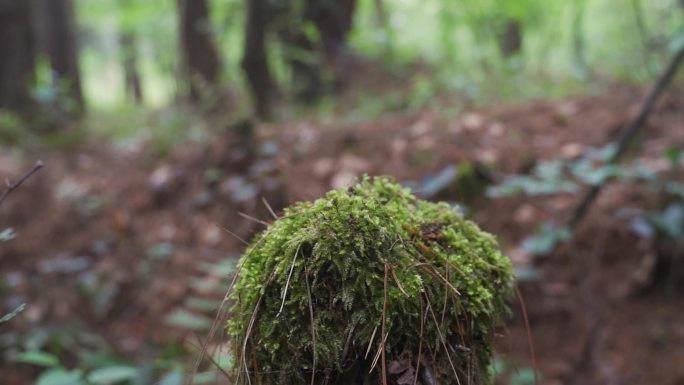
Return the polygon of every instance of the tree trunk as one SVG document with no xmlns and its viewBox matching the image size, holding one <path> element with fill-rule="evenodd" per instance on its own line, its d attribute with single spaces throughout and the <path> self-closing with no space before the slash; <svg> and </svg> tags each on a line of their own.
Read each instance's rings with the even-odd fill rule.
<svg viewBox="0 0 684 385">
<path fill-rule="evenodd" d="M 268 65 L 266 50 L 266 38 L 267 24 L 269 17 L 269 12 L 267 0 L 245 0 L 247 3 L 247 17 L 245 25 L 246 30 L 245 32 L 244 51 L 241 65 L 247 78 L 254 105 L 256 115 L 261 118 L 269 118 L 271 114 L 271 102 L 275 87 Z"/>
<path fill-rule="evenodd" d="M 318 50 L 315 43 L 301 29 L 301 25 L 288 25 L 288 29 L 279 33 L 279 37 L 287 47 L 286 53 L 287 61 L 291 71 L 292 77 L 292 89 L 296 99 L 301 102 L 310 103 L 314 102 L 320 94 L 321 82 L 319 73 L 321 69 Z"/>
<path fill-rule="evenodd" d="M 584 16 L 586 1 L 580 0 L 575 2 L 573 13 L 572 30 L 573 52 L 574 62 L 576 70 L 583 76 L 587 76 L 589 69 L 586 58 L 585 50 Z"/>
<path fill-rule="evenodd" d="M 210 91 L 217 88 L 220 75 L 220 62 L 218 53 L 212 36 L 209 6 L 207 0 L 178 0 L 180 23 L 180 43 L 184 74 L 187 80 L 189 96 L 192 101 L 198 101 L 205 94 L 202 90 L 208 88 Z"/>
<path fill-rule="evenodd" d="M 126 95 L 132 99 L 136 104 L 141 105 L 143 102 L 143 95 L 140 74 L 138 70 L 138 59 L 136 39 L 134 32 L 128 31 L 121 31 L 120 44 L 122 55 Z"/>
<path fill-rule="evenodd" d="M 306 0 L 301 19 L 316 26 L 320 41 L 312 41 L 303 29 L 301 23 L 286 23 L 288 29 L 281 32 L 280 37 L 291 49 L 289 63 L 292 70 L 295 96 L 298 100 L 309 103 L 313 102 L 319 98 L 323 92 L 323 87 L 328 85 L 321 80 L 325 77 L 324 72 L 331 72 L 338 83 L 344 70 L 344 60 L 346 53 L 346 40 L 353 23 L 353 16 L 357 0 Z"/>
<path fill-rule="evenodd" d="M 45 43 L 46 51 L 53 73 L 53 86 L 59 90 L 59 95 L 63 95 L 68 98 L 74 108 L 69 108 L 69 112 L 75 115 L 81 115 L 84 105 L 78 59 L 78 51 L 75 27 L 75 18 L 72 0 L 43 0 L 42 5 L 44 9 L 43 17 L 45 18 Z"/>
<path fill-rule="evenodd" d="M 314 22 L 319 32 L 326 57 L 334 58 L 340 55 L 346 48 L 346 42 L 347 36 L 353 25 L 353 17 L 356 6 L 356 0 L 308 0 L 307 13 L 307 17 Z"/>
<path fill-rule="evenodd" d="M 509 19 L 504 23 L 504 27 L 500 35 L 499 42 L 500 53 L 506 58 L 509 58 L 521 52 L 523 39 L 522 32 L 522 27 L 519 21 Z"/>
<path fill-rule="evenodd" d="M 0 61 L 0 109 L 6 109 L 17 112 L 25 112 L 31 104 L 30 93 L 30 84 L 34 76 L 35 65 L 34 38 L 32 30 L 31 14 L 32 2 L 28 0 L 0 0 L 0 53 L 3 57 Z"/>
</svg>

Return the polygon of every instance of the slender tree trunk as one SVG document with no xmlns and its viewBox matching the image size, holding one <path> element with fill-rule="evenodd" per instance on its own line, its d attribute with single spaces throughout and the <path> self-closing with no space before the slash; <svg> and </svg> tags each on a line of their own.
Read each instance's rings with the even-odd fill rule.
<svg viewBox="0 0 684 385">
<path fill-rule="evenodd" d="M 204 93 L 203 89 L 207 88 L 211 91 L 217 88 L 220 75 L 220 62 L 218 52 L 212 36 L 209 6 L 207 0 L 178 0 L 180 23 L 180 43 L 183 66 L 183 70 L 187 80 L 189 96 L 192 101 L 198 101 Z"/>
<path fill-rule="evenodd" d="M 3 56 L 0 60 L 0 109 L 6 109 L 17 112 L 22 112 L 27 110 L 31 103 L 30 94 L 30 84 L 34 76 L 35 65 L 34 38 L 32 30 L 32 19 L 31 15 L 32 1 L 26 0 L 0 0 L 0 56 Z"/>
<path fill-rule="evenodd" d="M 296 99 L 301 102 L 310 103 L 315 101 L 320 94 L 321 82 L 319 71 L 321 70 L 319 52 L 315 44 L 301 29 L 301 25 L 296 25 L 288 25 L 288 29 L 279 33 L 279 37 L 287 47 L 286 54 L 287 59 L 292 75 L 292 88 Z"/>
<path fill-rule="evenodd" d="M 268 62 L 266 52 L 266 34 L 269 15 L 268 0 L 246 0 L 247 14 L 245 26 L 246 30 L 245 32 L 244 51 L 241 65 L 245 73 L 248 82 L 254 105 L 256 116 L 263 118 L 269 118 L 271 114 L 271 105 L 272 99 L 275 89 L 274 83 L 268 66 Z"/>
<path fill-rule="evenodd" d="M 320 40 L 312 41 L 302 29 L 301 25 L 290 25 L 289 30 L 282 33 L 281 37 L 294 51 L 290 60 L 295 88 L 295 94 L 298 99 L 304 102 L 313 102 L 320 97 L 323 92 L 323 87 L 328 85 L 323 82 L 324 72 L 332 72 L 338 83 L 344 70 L 345 56 L 347 52 L 347 36 L 352 27 L 356 0 L 306 0 L 306 5 L 303 9 L 302 19 L 316 26 Z"/>
<path fill-rule="evenodd" d="M 585 53 L 584 15 L 585 12 L 586 0 L 577 0 L 574 5 L 574 10 L 572 26 L 573 55 L 576 68 L 582 76 L 586 76 L 588 72 L 588 66 Z"/>
<path fill-rule="evenodd" d="M 649 74 L 654 75 L 654 71 L 650 64 L 650 57 L 649 34 L 643 15 L 643 8 L 640 0 L 631 0 L 631 5 L 634 17 L 636 27 L 642 47 L 642 60 L 644 67 Z"/>
<path fill-rule="evenodd" d="M 314 22 L 319 32 L 324 51 L 327 57 L 338 57 L 346 48 L 346 42 L 347 36 L 351 29 L 353 24 L 353 18 L 356 5 L 356 0 L 308 0 L 308 4 L 305 16 Z"/>
<path fill-rule="evenodd" d="M 45 43 L 46 51 L 53 73 L 54 86 L 64 93 L 59 93 L 69 98 L 73 105 L 69 112 L 75 115 L 81 115 L 84 105 L 78 59 L 78 51 L 75 27 L 75 18 L 72 0 L 43 0 L 42 5 L 44 9 L 45 27 Z"/>
<path fill-rule="evenodd" d="M 126 93 L 136 104 L 141 105 L 143 102 L 143 95 L 140 74 L 138 70 L 138 63 L 137 44 L 135 33 L 130 31 L 122 31 L 120 38 L 120 46 L 122 51 L 122 55 L 125 87 Z"/>
<path fill-rule="evenodd" d="M 501 54 L 506 58 L 509 58 L 521 52 L 523 42 L 522 27 L 521 23 L 513 19 L 508 19 L 505 23 L 499 39 L 499 46 Z"/>
</svg>

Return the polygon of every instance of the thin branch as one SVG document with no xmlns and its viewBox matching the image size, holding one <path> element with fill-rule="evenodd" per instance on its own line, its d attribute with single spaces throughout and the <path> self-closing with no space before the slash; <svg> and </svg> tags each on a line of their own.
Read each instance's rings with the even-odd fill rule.
<svg viewBox="0 0 684 385">
<path fill-rule="evenodd" d="M 684 60 L 684 44 L 676 53 L 672 60 L 666 69 L 662 74 L 644 101 L 638 114 L 624 129 L 616 141 L 617 145 L 615 152 L 608 161 L 610 163 L 616 163 L 624 153 L 631 142 L 639 131 L 654 108 L 657 102 L 663 93 L 671 83 L 674 78 L 678 68 Z M 605 185 L 605 180 L 604 182 L 594 185 L 581 200 L 567 226 L 572 230 L 576 228 L 588 211 L 591 205 L 596 199 Z"/>
<path fill-rule="evenodd" d="M 6 188 L 0 196 L 0 206 L 9 194 L 16 189 L 25 181 L 42 168 L 44 167 L 44 163 L 40 160 L 38 160 L 31 169 L 27 172 L 16 182 L 11 184 L 7 178 L 5 181 Z"/>
</svg>

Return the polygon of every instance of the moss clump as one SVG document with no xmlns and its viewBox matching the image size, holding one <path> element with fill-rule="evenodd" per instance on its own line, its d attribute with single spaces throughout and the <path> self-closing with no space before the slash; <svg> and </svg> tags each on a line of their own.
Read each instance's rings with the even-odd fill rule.
<svg viewBox="0 0 684 385">
<path fill-rule="evenodd" d="M 421 385 L 440 384 L 485 384 L 489 381 L 487 368 L 491 359 L 493 331 L 508 308 L 506 303 L 511 293 L 513 276 L 509 260 L 501 254 L 494 238 L 463 218 L 446 204 L 431 203 L 417 199 L 406 189 L 386 178 L 365 178 L 354 187 L 329 192 L 323 199 L 296 204 L 257 237 L 245 252 L 231 298 L 234 302 L 228 327 L 235 359 L 235 384 L 382 384 L 384 375 L 388 384 L 413 384 L 415 377 Z"/>
</svg>

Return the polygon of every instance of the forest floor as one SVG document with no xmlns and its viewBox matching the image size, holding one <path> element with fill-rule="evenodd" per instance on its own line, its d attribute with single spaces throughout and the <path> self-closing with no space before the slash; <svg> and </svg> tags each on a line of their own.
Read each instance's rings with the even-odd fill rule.
<svg viewBox="0 0 684 385">
<path fill-rule="evenodd" d="M 19 176 L 39 156 L 47 166 L 12 194 L 0 209 L 0 230 L 11 226 L 18 236 L 0 247 L 2 310 L 9 310 L 26 301 L 28 306 L 21 316 L 0 327 L 4 350 L 44 329 L 50 335 L 42 339 L 66 339 L 74 329 L 100 337 L 113 354 L 139 363 L 161 353 L 152 347 L 185 351 L 185 357 L 197 356 L 190 344 L 206 335 L 216 305 L 228 285 L 228 273 L 242 249 L 240 238 L 247 239 L 263 226 L 249 217 L 270 221 L 269 212 L 261 202 L 262 196 L 277 210 L 294 201 L 315 199 L 334 187 L 346 186 L 361 173 L 391 175 L 401 182 L 411 182 L 430 199 L 466 201 L 470 218 L 495 235 L 520 271 L 533 267 L 536 273 L 519 283 L 526 304 L 541 384 L 684 384 L 684 296 L 682 290 L 667 291 L 656 275 L 656 264 L 664 251 L 655 241 L 637 236 L 620 213 L 629 208 L 654 208 L 660 204 L 657 192 L 644 182 L 611 182 L 581 224 L 574 239 L 547 258 L 535 258 L 519 246 L 522 240 L 546 220 L 562 221 L 570 216 L 581 194 L 560 193 L 536 196 L 488 198 L 477 185 L 466 191 L 448 184 L 434 189 L 436 183 L 458 165 L 470 165 L 477 170 L 475 178 L 501 180 L 506 175 L 527 172 L 537 160 L 574 159 L 593 146 L 600 147 L 610 142 L 637 110 L 645 90 L 620 87 L 599 95 L 474 109 L 451 118 L 429 108 L 409 113 L 398 113 L 358 123 L 323 123 L 315 120 L 252 126 L 244 122 L 240 136 L 231 131 L 205 142 L 179 143 L 161 160 L 150 155 L 143 144 L 122 149 L 91 143 L 75 150 L 25 153 L 20 157 L 11 151 L 0 150 L 0 176 Z M 674 89 L 661 101 L 626 160 L 634 160 L 657 173 L 669 172 L 664 150 L 684 145 L 684 91 Z M 499 383 L 528 384 L 516 371 L 534 367 L 521 309 L 515 302 L 513 314 L 498 340 Z M 6 385 L 22 384 L 37 373 L 35 367 L 0 360 L 0 376 Z M 66 353 L 65 366 L 78 362 L 77 352 Z M 169 341 L 181 341 L 174 349 Z"/>
</svg>

